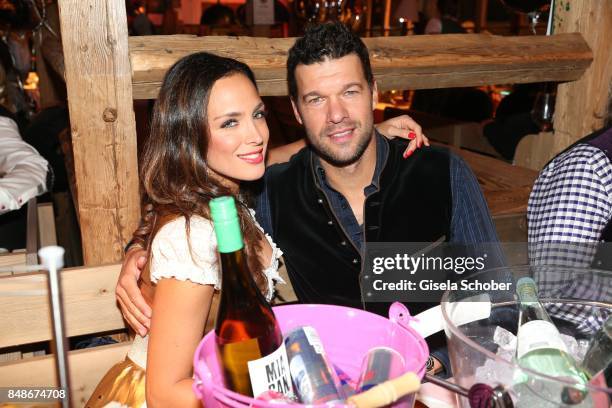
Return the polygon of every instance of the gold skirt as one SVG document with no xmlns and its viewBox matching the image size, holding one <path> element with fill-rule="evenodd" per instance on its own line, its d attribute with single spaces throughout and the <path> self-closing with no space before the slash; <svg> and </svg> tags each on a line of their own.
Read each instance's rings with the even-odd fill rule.
<svg viewBox="0 0 612 408">
<path fill-rule="evenodd" d="M 145 381 L 146 349 L 147 338 L 143 339 L 137 336 L 128 355 L 125 360 L 113 366 L 105 375 L 94 391 L 85 406 L 87 408 L 102 408 L 109 404 L 112 406 L 126 406 L 130 408 L 146 408 Z M 138 361 L 141 365 L 134 362 L 134 360 Z"/>
</svg>

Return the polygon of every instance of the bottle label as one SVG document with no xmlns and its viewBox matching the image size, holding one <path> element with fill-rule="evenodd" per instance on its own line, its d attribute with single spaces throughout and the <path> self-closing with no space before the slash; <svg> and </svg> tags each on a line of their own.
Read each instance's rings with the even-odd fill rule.
<svg viewBox="0 0 612 408">
<path fill-rule="evenodd" d="M 291 375 L 296 387 L 296 391 L 301 402 L 306 405 L 317 405 L 331 403 L 340 403 L 342 399 L 340 397 L 332 373 L 322 357 L 316 353 L 309 352 L 305 352 L 292 357 L 290 364 Z"/>
<path fill-rule="evenodd" d="M 281 393 L 291 398 L 294 396 L 293 391 L 287 355 L 284 343 L 281 343 L 280 347 L 270 354 L 261 358 L 247 362 L 252 387 L 253 395 L 255 398 L 266 391 L 271 390 Z"/>
<path fill-rule="evenodd" d="M 249 381 L 249 374 L 247 365 L 249 360 L 256 360 L 260 358 L 261 354 L 258 341 L 255 337 L 251 339 L 224 344 L 218 344 L 218 349 L 220 360 L 222 363 L 226 385 L 231 389 L 242 394 L 247 394 L 251 392 L 251 387 Z"/>
<path fill-rule="evenodd" d="M 304 326 L 303 329 L 305 335 L 309 344 L 313 347 L 314 351 L 319 354 L 323 354 L 323 347 L 317 332 L 316 331 L 313 327 L 309 326 Z"/>
<path fill-rule="evenodd" d="M 517 341 L 517 358 L 520 359 L 526 354 L 534 350 L 543 349 L 556 349 L 567 353 L 567 349 L 555 325 L 550 322 L 543 320 L 532 320 L 520 326 L 519 329 Z"/>
</svg>

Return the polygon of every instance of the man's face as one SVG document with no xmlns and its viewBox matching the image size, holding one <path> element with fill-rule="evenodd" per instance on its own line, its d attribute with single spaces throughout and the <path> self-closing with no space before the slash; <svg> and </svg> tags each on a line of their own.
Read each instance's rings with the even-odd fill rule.
<svg viewBox="0 0 612 408">
<path fill-rule="evenodd" d="M 338 59 L 326 59 L 322 62 L 309 65 L 300 64 L 296 68 L 295 73 L 297 88 L 297 99 L 292 102 L 297 120 L 304 125 L 309 142 L 324 160 L 336 166 L 352 164 L 360 158 L 373 137 L 373 110 L 377 101 L 376 84 L 370 90 L 357 54 L 350 54 Z"/>
</svg>

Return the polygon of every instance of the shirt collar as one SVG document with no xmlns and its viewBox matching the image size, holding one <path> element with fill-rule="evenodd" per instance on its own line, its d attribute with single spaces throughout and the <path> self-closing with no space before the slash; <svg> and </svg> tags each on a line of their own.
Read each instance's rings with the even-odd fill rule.
<svg viewBox="0 0 612 408">
<path fill-rule="evenodd" d="M 376 165 L 370 186 L 366 187 L 366 190 L 370 190 L 373 187 L 379 190 L 380 182 L 380 177 L 389 153 L 389 149 L 388 140 L 375 129 L 376 147 Z M 314 167 L 316 180 L 317 180 L 318 184 L 327 188 L 331 188 L 326 179 L 325 175 L 325 171 L 321 164 L 320 159 L 314 151 L 312 151 L 312 162 Z"/>
</svg>

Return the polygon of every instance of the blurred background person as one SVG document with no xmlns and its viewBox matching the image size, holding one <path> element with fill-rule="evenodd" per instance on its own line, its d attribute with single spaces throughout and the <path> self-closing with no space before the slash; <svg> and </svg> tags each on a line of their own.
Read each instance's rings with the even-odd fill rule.
<svg viewBox="0 0 612 408">
<path fill-rule="evenodd" d="M 153 24 L 147 15 L 147 11 L 146 4 L 141 1 L 136 1 L 133 5 L 133 19 L 131 23 L 131 35 L 135 36 L 154 35 L 155 33 L 155 29 Z"/>
<path fill-rule="evenodd" d="M 46 192 L 52 182 L 52 178 L 47 161 L 31 146 L 22 140 L 13 112 L 6 108 L 8 101 L 6 93 L 6 76 L 4 67 L 0 67 L 0 248 L 11 250 L 25 248 L 27 214 L 25 205 L 30 199 Z"/>
<path fill-rule="evenodd" d="M 426 0 L 423 9 L 424 14 L 427 22 L 424 30 L 424 34 L 442 34 L 465 33 L 467 32 L 461 25 L 457 17 L 458 7 L 458 0 Z"/>
</svg>

